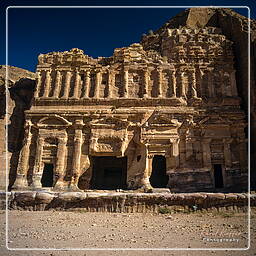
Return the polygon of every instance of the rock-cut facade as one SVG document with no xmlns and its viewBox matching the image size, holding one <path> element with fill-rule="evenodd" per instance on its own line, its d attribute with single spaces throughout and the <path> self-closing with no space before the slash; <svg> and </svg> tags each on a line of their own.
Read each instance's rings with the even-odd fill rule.
<svg viewBox="0 0 256 256">
<path fill-rule="evenodd" d="M 150 191 L 154 188 L 169 188 L 172 192 L 232 190 L 243 189 L 247 187 L 247 158 L 245 129 L 246 125 L 245 112 L 240 108 L 241 100 L 237 93 L 236 72 L 234 62 L 233 43 L 223 35 L 221 29 L 216 27 L 190 28 L 185 26 L 177 28 L 164 27 L 157 31 L 143 36 L 141 42 L 122 48 L 115 49 L 112 57 L 91 58 L 80 49 L 74 48 L 69 51 L 40 54 L 38 58 L 36 86 L 31 108 L 25 111 L 25 135 L 19 158 L 16 179 L 12 189 L 31 189 L 35 190 L 44 188 L 63 191 L 96 189 L 101 190 L 125 189 Z"/>
</svg>

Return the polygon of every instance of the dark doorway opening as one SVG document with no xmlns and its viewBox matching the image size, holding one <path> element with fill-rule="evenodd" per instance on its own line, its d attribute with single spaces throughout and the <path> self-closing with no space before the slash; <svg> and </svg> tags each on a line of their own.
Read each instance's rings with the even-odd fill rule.
<svg viewBox="0 0 256 256">
<path fill-rule="evenodd" d="M 159 155 L 155 155 L 153 158 L 152 167 L 152 173 L 150 177 L 150 181 L 151 185 L 155 188 L 163 188 L 167 187 L 168 181 L 168 175 L 166 175 L 166 158 L 163 156 Z"/>
<path fill-rule="evenodd" d="M 44 168 L 41 180 L 42 187 L 53 187 L 53 171 L 54 167 L 53 164 L 44 164 Z"/>
<path fill-rule="evenodd" d="M 127 157 L 123 157 L 121 158 L 105 156 L 103 157 L 92 157 L 93 169 L 93 171 L 91 183 L 91 188 L 96 189 L 114 190 L 115 189 L 126 189 L 127 187 L 126 181 L 127 177 Z"/>
<path fill-rule="evenodd" d="M 222 168 L 221 164 L 215 164 L 213 165 L 214 169 L 214 174 L 215 188 L 223 188 L 223 181 Z"/>
</svg>

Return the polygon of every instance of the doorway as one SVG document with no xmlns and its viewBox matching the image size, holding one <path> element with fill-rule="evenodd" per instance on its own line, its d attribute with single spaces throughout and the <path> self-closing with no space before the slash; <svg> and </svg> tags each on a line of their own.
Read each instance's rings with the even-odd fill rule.
<svg viewBox="0 0 256 256">
<path fill-rule="evenodd" d="M 103 156 L 98 157 L 94 156 L 96 157 L 92 157 L 93 169 L 91 184 L 92 189 L 102 189 L 106 190 L 125 189 L 127 188 L 126 180 L 127 178 L 127 157 L 117 158 L 118 157 Z"/>
<path fill-rule="evenodd" d="M 166 158 L 163 156 L 159 155 L 155 155 L 153 158 L 152 167 L 152 173 L 150 177 L 150 184 L 155 188 L 165 188 L 167 187 L 169 178 L 167 174 L 166 176 Z"/>
<path fill-rule="evenodd" d="M 223 188 L 223 181 L 222 166 L 221 164 L 215 164 L 213 165 L 214 169 L 214 174 L 215 188 Z"/>
<path fill-rule="evenodd" d="M 53 187 L 53 175 L 54 165 L 52 164 L 45 163 L 44 166 L 44 168 L 41 180 L 42 187 Z"/>
</svg>

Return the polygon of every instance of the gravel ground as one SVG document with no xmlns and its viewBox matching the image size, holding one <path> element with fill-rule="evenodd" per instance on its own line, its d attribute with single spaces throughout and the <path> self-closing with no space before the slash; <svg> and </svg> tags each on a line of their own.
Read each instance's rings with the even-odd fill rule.
<svg viewBox="0 0 256 256">
<path fill-rule="evenodd" d="M 63 255 L 79 255 L 83 256 L 96 255 L 182 255 L 197 255 L 201 256 L 208 255 L 230 255 L 235 256 L 256 255 L 256 246 L 254 246 L 256 226 L 256 214 L 252 215 L 251 223 L 252 229 L 252 245 L 250 250 L 230 251 L 218 251 L 214 250 L 206 251 L 162 251 L 123 251 L 87 251 L 28 251 L 29 248 L 98 248 L 192 248 L 246 248 L 248 243 L 247 224 L 247 213 L 194 213 L 186 214 L 182 213 L 168 214 L 133 213 L 129 214 L 119 213 L 90 213 L 81 211 L 71 212 L 48 211 L 42 212 L 16 211 L 9 211 L 9 248 L 28 248 L 27 250 L 17 251 L 9 251 L 3 247 L 5 238 L 5 215 L 3 210 L 0 215 L 1 227 L 0 227 L 2 247 L 0 249 L 0 255 L 48 255 L 52 256 Z"/>
</svg>

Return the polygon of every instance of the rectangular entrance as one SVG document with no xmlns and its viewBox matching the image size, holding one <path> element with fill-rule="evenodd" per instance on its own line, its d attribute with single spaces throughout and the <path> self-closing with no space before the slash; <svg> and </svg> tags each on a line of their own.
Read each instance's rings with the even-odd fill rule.
<svg viewBox="0 0 256 256">
<path fill-rule="evenodd" d="M 150 179 L 150 184 L 155 188 L 165 188 L 167 187 L 169 178 L 167 174 L 166 173 L 166 160 L 165 156 L 159 155 L 155 155 L 153 158 L 152 167 L 152 171 L 149 181 Z"/>
<path fill-rule="evenodd" d="M 215 164 L 213 165 L 214 169 L 213 167 L 214 171 L 214 174 L 215 188 L 223 188 L 223 179 L 222 168 L 221 164 Z"/>
<path fill-rule="evenodd" d="M 42 187 L 53 187 L 53 175 L 54 165 L 52 164 L 45 163 L 44 166 L 43 172 L 41 180 Z"/>
<path fill-rule="evenodd" d="M 94 189 L 115 190 L 116 189 L 126 189 L 127 187 L 126 183 L 127 175 L 127 157 L 117 158 L 118 157 L 102 156 L 98 157 L 94 156 L 92 159 L 93 167 L 93 171 L 91 183 L 91 188 Z"/>
</svg>

